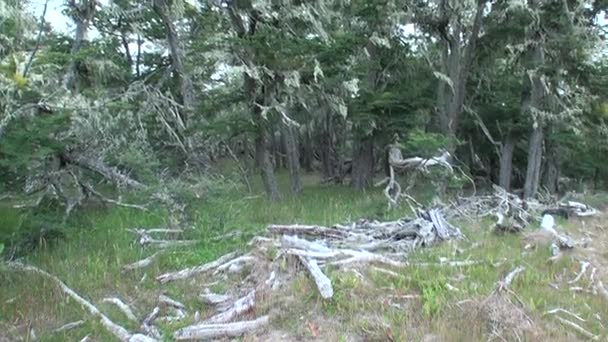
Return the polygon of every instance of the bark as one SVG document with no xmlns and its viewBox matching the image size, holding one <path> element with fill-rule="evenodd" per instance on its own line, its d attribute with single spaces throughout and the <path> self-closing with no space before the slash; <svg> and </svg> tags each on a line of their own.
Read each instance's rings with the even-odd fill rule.
<svg viewBox="0 0 608 342">
<path fill-rule="evenodd" d="M 524 187 L 524 198 L 530 198 L 535 196 L 538 190 L 542 165 L 543 131 L 543 127 L 539 126 L 532 130 L 532 133 L 530 139 L 528 153 L 528 159 L 525 184 Z"/>
<path fill-rule="evenodd" d="M 268 131 L 260 113 L 254 113 L 258 122 L 257 135 L 255 141 L 256 157 L 260 170 L 261 176 L 266 194 L 269 199 L 273 201 L 278 201 L 280 197 L 278 186 L 274 172 L 274 166 L 271 159 L 271 155 L 268 146 Z M 258 109 L 254 109 L 254 112 L 258 112 Z"/>
<path fill-rule="evenodd" d="M 297 128 L 293 126 L 282 123 L 282 134 L 284 142 L 284 146 L 290 178 L 291 192 L 298 195 L 301 192 L 302 188 L 300 176 L 300 163 L 299 152 L 296 133 Z"/>
<path fill-rule="evenodd" d="M 530 75 L 529 78 L 530 94 L 529 99 L 524 101 L 523 110 L 525 114 L 532 115 L 534 121 L 533 128 L 529 142 L 528 155 L 528 159 L 524 189 L 524 198 L 530 198 L 536 195 L 539 187 L 542 164 L 544 132 L 543 131 L 544 120 L 539 117 L 535 117 L 533 110 L 543 110 L 545 99 L 545 93 L 544 86 L 539 69 L 544 64 L 545 58 L 540 35 L 538 32 L 532 32 L 532 38 L 536 43 L 531 52 L 532 70 L 529 71 Z M 534 1 L 530 1 L 531 5 L 534 5 Z"/>
<path fill-rule="evenodd" d="M 63 80 L 64 87 L 69 90 L 75 90 L 77 70 L 79 63 L 75 57 L 80 50 L 85 40 L 89 25 L 95 12 L 96 1 L 92 0 L 83 0 L 77 5 L 75 0 L 68 1 L 68 6 L 76 13 L 73 19 L 76 25 L 75 36 L 71 49 L 70 54 L 72 58 L 68 66 L 68 68 Z"/>
<path fill-rule="evenodd" d="M 547 154 L 546 163 L 544 170 L 543 185 L 544 188 L 551 193 L 557 193 L 559 190 L 558 182 L 560 173 L 559 156 L 557 148 L 554 144 L 550 144 L 547 150 Z"/>
<path fill-rule="evenodd" d="M 141 70 L 140 70 L 142 58 L 142 52 L 141 48 L 143 43 L 143 41 L 140 34 L 138 34 L 137 37 L 137 46 L 136 65 L 136 73 L 137 77 L 140 77 L 141 75 Z"/>
<path fill-rule="evenodd" d="M 180 45 L 180 41 L 173 19 L 170 14 L 170 9 L 167 0 L 153 0 L 153 6 L 154 10 L 160 17 L 165 27 L 165 31 L 171 54 L 173 70 L 177 75 L 180 81 L 182 99 L 183 105 L 187 112 L 192 111 L 194 104 L 194 89 L 190 78 L 185 71 L 183 61 L 184 55 Z M 185 122 L 187 122 L 187 116 L 181 119 Z"/>
<path fill-rule="evenodd" d="M 508 191 L 510 191 L 512 174 L 513 158 L 515 142 L 513 135 L 509 133 L 508 135 L 502 143 L 500 147 L 500 158 L 499 181 L 499 186 Z"/>
<path fill-rule="evenodd" d="M 352 170 L 352 180 L 351 182 L 352 186 L 359 190 L 365 189 L 371 186 L 373 182 L 374 168 L 374 141 L 373 137 L 369 136 L 358 140 L 355 143 Z"/>
<path fill-rule="evenodd" d="M 245 73 L 244 78 L 244 87 L 245 93 L 248 99 L 253 122 L 256 128 L 255 147 L 256 160 L 260 170 L 266 194 L 269 199 L 276 201 L 280 199 L 280 196 L 269 149 L 269 141 L 268 120 L 263 117 L 261 106 L 265 105 L 272 94 L 271 85 L 263 84 L 266 82 L 256 80 Z M 244 3 L 230 2 L 226 9 L 231 20 L 233 27 L 240 39 L 249 36 L 254 36 L 259 18 L 259 13 L 251 7 L 250 3 L 242 2 Z M 249 19 L 247 29 L 239 12 L 242 8 L 248 11 Z M 246 63 L 254 64 L 249 60 L 251 54 L 242 53 L 239 57 Z"/>
<path fill-rule="evenodd" d="M 439 12 L 440 20 L 446 22 L 451 22 L 451 33 L 447 33 L 447 26 L 441 32 L 442 47 L 441 60 L 441 72 L 451 80 L 451 86 L 445 82 L 447 81 L 439 80 L 437 99 L 437 108 L 441 132 L 449 136 L 454 136 L 457 132 L 466 94 L 466 85 L 470 72 L 478 39 L 482 24 L 483 12 L 486 6 L 486 0 L 478 0 L 473 24 L 468 39 L 462 47 L 461 36 L 463 32 L 463 28 L 460 20 L 450 20 L 450 14 L 448 9 L 447 0 L 443 0 L 439 7 Z"/>
<path fill-rule="evenodd" d="M 337 164 L 337 160 L 335 151 L 334 134 L 334 130 L 331 110 L 325 106 L 324 110 L 324 114 L 322 118 L 322 126 L 319 139 L 319 150 L 321 161 L 323 177 L 326 180 L 337 180 L 338 175 Z"/>
<path fill-rule="evenodd" d="M 304 131 L 304 132 L 301 136 L 302 143 L 300 144 L 301 154 L 301 164 L 304 169 L 308 172 L 312 172 L 313 168 L 314 152 L 311 138 L 310 127 L 307 126 Z"/>
<path fill-rule="evenodd" d="M 133 64 L 133 62 L 129 46 L 128 35 L 126 32 L 122 31 L 120 34 L 121 42 L 125 51 L 125 59 L 129 67 L 130 71 L 130 73 L 132 73 L 132 69 L 131 68 Z"/>
</svg>

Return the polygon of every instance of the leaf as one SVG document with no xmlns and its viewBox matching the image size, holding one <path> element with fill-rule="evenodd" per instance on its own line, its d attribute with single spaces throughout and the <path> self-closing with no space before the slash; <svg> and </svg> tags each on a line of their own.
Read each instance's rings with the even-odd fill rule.
<svg viewBox="0 0 608 342">
<path fill-rule="evenodd" d="M 306 323 L 308 327 L 313 338 L 316 338 L 318 335 L 318 330 L 316 326 L 311 322 L 310 321 L 306 321 Z"/>
</svg>

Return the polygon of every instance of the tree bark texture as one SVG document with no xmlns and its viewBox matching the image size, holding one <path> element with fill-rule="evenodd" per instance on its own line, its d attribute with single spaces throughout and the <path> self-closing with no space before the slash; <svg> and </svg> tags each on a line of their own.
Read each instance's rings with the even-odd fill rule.
<svg viewBox="0 0 608 342">
<path fill-rule="evenodd" d="M 514 149 L 515 145 L 515 141 L 511 133 L 509 133 L 502 143 L 500 147 L 500 155 L 499 182 L 499 186 L 508 191 L 510 191 L 512 174 Z"/>
<path fill-rule="evenodd" d="M 72 58 L 68 66 L 68 68 L 63 80 L 64 87 L 69 90 L 76 90 L 76 81 L 77 71 L 79 63 L 75 56 L 78 54 L 85 40 L 89 25 L 94 15 L 96 7 L 96 1 L 92 0 L 81 0 L 77 5 L 76 0 L 68 0 L 68 6 L 75 12 L 75 16 L 73 19 L 76 25 L 74 41 L 71 48 L 70 54 Z"/>
<path fill-rule="evenodd" d="M 360 139 L 355 142 L 352 169 L 352 179 L 351 183 L 353 187 L 359 190 L 365 189 L 371 186 L 373 182 L 374 168 L 374 141 L 373 137 L 369 136 Z"/>
<path fill-rule="evenodd" d="M 282 123 L 281 127 L 282 129 L 281 133 L 283 137 L 285 154 L 286 154 L 287 164 L 290 176 L 291 193 L 298 194 L 301 192 L 302 188 L 300 176 L 300 164 L 298 144 L 296 132 L 297 132 L 297 127 Z"/>
</svg>

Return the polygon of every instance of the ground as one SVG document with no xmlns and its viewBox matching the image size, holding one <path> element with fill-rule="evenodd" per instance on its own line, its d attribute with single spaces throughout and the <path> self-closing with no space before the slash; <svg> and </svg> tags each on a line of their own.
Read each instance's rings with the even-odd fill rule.
<svg viewBox="0 0 608 342">
<path fill-rule="evenodd" d="M 335 289 L 334 299 L 327 301 L 322 299 L 305 273 L 300 272 L 292 283 L 278 292 L 259 296 L 255 315 L 271 313 L 271 327 L 255 335 L 242 337 L 243 341 L 472 341 L 493 339 L 502 340 L 549 340 L 562 341 L 585 340 L 584 336 L 559 322 L 548 310 L 562 308 L 578 315 L 582 320 L 562 315 L 602 339 L 607 338 L 608 298 L 592 291 L 591 272 L 596 267 L 594 277 L 608 284 L 608 216 L 605 212 L 599 217 L 558 221 L 557 230 L 570 233 L 574 238 L 585 243 L 565 253 L 557 260 L 550 260 L 550 249 L 547 242 L 536 234 L 537 225 L 528 228 L 523 234 L 496 235 L 492 230 L 492 222 L 486 219 L 453 221 L 469 239 L 418 250 L 407 258 L 411 265 L 402 269 L 392 269 L 398 276 L 387 275 L 368 266 L 327 270 Z M 166 214 L 161 212 L 144 213 L 124 208 L 91 208 L 70 220 L 65 239 L 54 243 L 43 243 L 23 260 L 57 276 L 73 289 L 96 305 L 116 322 L 134 331 L 138 330 L 137 324 L 128 322 L 112 304 L 101 303 L 104 297 L 118 296 L 131 306 L 139 318 L 144 318 L 152 309 L 160 292 L 185 302 L 189 312 L 201 311 L 202 317 L 210 311 L 196 298 L 209 279 L 201 277 L 161 285 L 153 279 L 159 274 L 210 261 L 230 251 L 248 249 L 247 243 L 254 235 L 263 234 L 267 223 L 304 223 L 328 225 L 366 218 L 390 219 L 408 215 L 407 209 L 399 208 L 387 212 L 385 199 L 378 188 L 365 193 L 356 192 L 347 187 L 322 186 L 314 175 L 308 175 L 303 192 L 298 200 L 288 196 L 280 203 L 267 202 L 256 188 L 253 194 L 243 194 L 242 190 L 231 190 L 199 203 L 192 203 L 194 230 L 186 237 L 202 240 L 197 245 L 164 253 L 147 269 L 122 273 L 121 266 L 151 255 L 155 250 L 140 247 L 126 228 L 164 226 Z M 0 341 L 78 341 L 88 335 L 91 341 L 111 341 L 112 337 L 76 303 L 69 299 L 51 282 L 41 277 L 0 268 Z M 517 266 L 525 267 L 506 292 L 495 293 L 497 282 Z M 5 202 L 0 208 L 5 226 L 18 224 L 19 215 Z M 463 267 L 436 266 L 441 258 L 479 261 L 475 265 Z M 87 322 L 79 328 L 63 333 L 52 333 L 54 328 L 83 318 Z M 579 272 L 581 260 L 592 263 L 585 275 L 578 282 L 569 284 Z M 189 321 L 159 325 L 166 336 Z M 590 196 L 585 199 L 600 207 L 608 205 L 606 196 Z M 213 238 L 234 230 L 243 232 L 242 236 L 217 240 Z M 211 284 L 214 291 L 225 290 L 229 283 Z M 281 177 L 282 187 L 288 189 L 287 177 Z M 426 201 L 431 201 L 432 192 L 426 191 Z"/>
</svg>

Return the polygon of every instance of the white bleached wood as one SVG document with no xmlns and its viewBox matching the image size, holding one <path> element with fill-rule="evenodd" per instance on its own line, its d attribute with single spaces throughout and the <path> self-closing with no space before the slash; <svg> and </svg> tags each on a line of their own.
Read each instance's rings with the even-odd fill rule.
<svg viewBox="0 0 608 342">
<path fill-rule="evenodd" d="M 42 275 L 54 281 L 62 290 L 66 294 L 86 309 L 90 314 L 99 318 L 101 323 L 104 328 L 121 341 L 125 342 L 136 341 L 147 341 L 151 342 L 157 340 L 143 336 L 146 340 L 141 339 L 142 336 L 138 334 L 134 335 L 130 333 L 124 328 L 112 322 L 109 318 L 99 311 L 95 306 L 75 292 L 64 283 L 60 279 L 53 275 L 36 267 L 13 262 L 7 264 L 11 267 L 18 270 L 30 272 Z"/>
<path fill-rule="evenodd" d="M 330 280 L 322 271 L 319 267 L 316 260 L 301 256 L 299 256 L 299 259 L 306 268 L 313 279 L 315 283 L 322 298 L 327 299 L 332 298 L 333 294 L 333 288 Z"/>
<path fill-rule="evenodd" d="M 207 324 L 218 323 L 224 323 L 228 322 L 241 315 L 249 311 L 255 307 L 255 295 L 257 291 L 253 290 L 243 297 L 234 302 L 227 310 L 211 317 L 203 322 Z"/>
<path fill-rule="evenodd" d="M 156 280 L 163 284 L 172 281 L 176 280 L 185 279 L 201 273 L 207 272 L 227 262 L 236 256 L 235 252 L 229 253 L 221 257 L 214 261 L 201 265 L 189 268 L 175 272 L 166 273 L 161 275 L 156 278 Z"/>
<path fill-rule="evenodd" d="M 134 321 L 138 321 L 137 318 L 129 306 L 117 297 L 113 297 L 111 298 L 104 298 L 103 301 L 105 303 L 110 303 L 116 305 L 125 315 L 129 320 Z"/>
<path fill-rule="evenodd" d="M 251 321 L 244 321 L 221 324 L 199 324 L 190 326 L 180 329 L 174 333 L 173 337 L 178 341 L 187 340 L 208 340 L 222 338 L 238 337 L 255 331 L 269 324 L 269 316 L 263 316 Z"/>
</svg>

